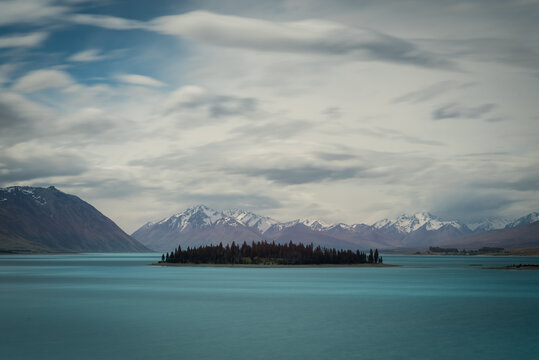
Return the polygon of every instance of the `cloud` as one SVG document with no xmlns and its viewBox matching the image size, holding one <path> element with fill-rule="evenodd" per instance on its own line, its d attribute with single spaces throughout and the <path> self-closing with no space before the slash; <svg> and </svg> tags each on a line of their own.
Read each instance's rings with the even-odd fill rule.
<svg viewBox="0 0 539 360">
<path fill-rule="evenodd" d="M 88 49 L 74 54 L 68 58 L 69 61 L 78 62 L 90 62 L 99 61 L 107 58 L 107 56 L 102 54 L 100 50 L 96 49 Z"/>
<path fill-rule="evenodd" d="M 267 121 L 252 123 L 237 128 L 233 130 L 233 133 L 238 134 L 242 138 L 247 138 L 261 140 L 281 140 L 295 137 L 313 130 L 314 126 L 312 122 L 301 120 L 296 120 L 284 119 L 277 121 L 272 119 Z"/>
<path fill-rule="evenodd" d="M 250 114 L 256 111 L 258 103 L 256 99 L 249 97 L 240 97 L 229 95 L 214 94 L 201 87 L 193 86 L 184 86 L 170 94 L 164 103 L 163 112 L 166 116 L 184 111 L 197 110 L 204 110 L 209 117 L 216 119 L 231 116 L 240 116 Z"/>
<path fill-rule="evenodd" d="M 529 176 L 519 179 L 519 180 L 507 183 L 508 187 L 518 191 L 539 191 L 539 175 L 535 174 L 534 176 Z"/>
<path fill-rule="evenodd" d="M 159 17 L 147 23 L 117 17 L 101 15 L 78 14 L 71 17 L 70 21 L 80 24 L 90 25 L 119 30 L 143 29 L 184 38 L 197 42 L 217 46 L 269 52 L 304 53 L 313 53 L 325 55 L 351 55 L 361 59 L 376 60 L 414 65 L 422 67 L 452 69 L 456 67 L 452 61 L 421 49 L 412 42 L 365 28 L 352 27 L 333 22 L 320 20 L 306 20 L 294 22 L 280 22 L 244 17 L 218 14 L 205 11 L 194 11 L 182 14 Z"/>
<path fill-rule="evenodd" d="M 37 139 L 44 144 L 56 143 L 69 144 L 73 147 L 83 146 L 89 143 L 117 141 L 124 138 L 132 127 L 129 121 L 111 114 L 101 109 L 93 107 L 84 107 L 68 112 L 57 112 L 36 103 L 17 93 L 0 93 L 0 141 L 1 145 L 10 145 Z"/>
<path fill-rule="evenodd" d="M 0 128 L 2 128 L 3 132 L 7 131 L 11 128 L 16 127 L 23 127 L 26 120 L 21 114 L 17 112 L 16 107 L 12 106 L 11 99 L 7 99 L 3 95 L 0 99 Z"/>
<path fill-rule="evenodd" d="M 273 182 L 288 185 L 294 185 L 310 183 L 315 183 L 323 181 L 327 181 L 344 180 L 358 177 L 359 172 L 363 169 L 358 167 L 338 168 L 333 168 L 317 166 L 300 166 L 302 167 L 280 168 L 268 168 L 235 170 L 233 172 L 256 177 L 263 177 Z"/>
<path fill-rule="evenodd" d="M 457 90 L 466 88 L 476 85 L 473 83 L 461 83 L 454 81 L 442 81 L 422 89 L 410 92 L 393 99 L 394 103 L 408 102 L 415 103 L 419 103 L 427 101 L 437 97 L 443 94 L 453 90 Z"/>
<path fill-rule="evenodd" d="M 343 113 L 341 108 L 339 107 L 332 106 L 327 108 L 322 111 L 322 114 L 326 116 L 327 118 L 332 119 L 338 119 L 342 117 Z"/>
<path fill-rule="evenodd" d="M 323 160 L 330 161 L 344 161 L 349 160 L 356 159 L 356 156 L 348 153 L 317 153 L 318 157 Z"/>
<path fill-rule="evenodd" d="M 537 91 L 537 71 L 529 71 L 536 61 L 530 10 L 526 11 L 527 23 L 517 14 L 474 5 L 475 12 L 450 10 L 459 0 L 444 4 L 422 1 L 404 6 L 396 1 L 369 4 L 302 1 L 301 8 L 256 3 L 239 9 L 235 3 L 205 3 L 206 12 L 194 12 L 146 21 L 135 20 L 170 14 L 169 7 L 157 4 L 150 15 L 128 6 L 113 7 L 71 2 L 75 0 L 10 1 L 12 6 L 34 3 L 33 9 L 19 12 L 22 20 L 2 29 L 2 37 L 49 33 L 40 48 L 16 47 L 1 49 L 0 88 L 0 159 L 12 159 L 1 170 L 19 182 L 49 182 L 70 184 L 73 193 L 83 193 L 122 222 L 138 223 L 194 203 L 205 203 L 216 207 L 247 206 L 256 211 L 279 206 L 272 215 L 286 219 L 316 213 L 340 221 L 387 217 L 392 212 L 440 209 L 455 196 L 463 199 L 453 206 L 452 213 L 469 212 L 465 198 L 479 191 L 487 199 L 483 214 L 506 213 L 506 208 L 488 202 L 488 196 L 513 201 L 510 206 L 522 213 L 537 199 L 537 177 L 531 169 L 537 168 L 537 138 L 534 95 Z M 82 174 L 46 178 L 37 163 L 67 153 L 76 166 L 80 157 L 87 161 Z M 448 33 L 465 40 L 472 35 L 504 38 L 503 42 L 452 43 L 444 41 Z M 437 109 L 445 120 L 455 116 L 476 117 L 482 121 L 468 121 L 464 130 L 460 121 L 429 121 Z M 56 163 L 54 174 L 70 173 L 67 165 Z M 510 113 L 506 121 L 492 125 L 485 122 Z M 26 73 L 41 64 L 41 69 L 57 73 Z M 104 15 L 72 14 L 87 9 Z M 456 61 L 464 71 L 449 73 Z M 36 146 L 25 152 L 20 147 L 29 142 Z M 432 205 L 428 202 L 437 195 L 444 198 Z M 60 91 L 33 91 L 56 86 Z M 417 39 L 427 35 L 431 41 Z"/>
<path fill-rule="evenodd" d="M 135 179 L 122 179 L 118 177 L 112 178 L 98 178 L 84 176 L 80 179 L 71 179 L 67 182 L 56 182 L 58 188 L 68 188 L 76 190 L 85 189 L 85 192 L 90 193 L 93 199 L 119 199 L 128 198 L 135 193 L 143 193 L 151 191 L 153 192 L 161 190 L 158 186 L 146 186 L 140 183 Z"/>
<path fill-rule="evenodd" d="M 106 136 L 108 132 L 116 128 L 125 132 L 128 127 L 125 121 L 115 118 L 101 109 L 93 107 L 86 107 L 67 114 L 59 118 L 54 124 L 54 132 L 50 135 L 70 135 L 71 138 L 77 135 L 82 135 L 83 139 L 76 138 L 77 143 L 93 142 L 101 140 L 106 140 Z M 117 135 L 114 139 L 118 140 Z"/>
<path fill-rule="evenodd" d="M 517 40 L 501 36 L 498 38 L 490 38 L 452 39 L 443 39 L 420 41 L 428 47 L 437 48 L 451 58 L 458 58 L 491 63 L 496 63 L 530 69 L 535 71 L 539 70 L 539 54 L 536 43 L 533 40 L 528 42 L 525 36 L 519 36 Z M 527 28 L 526 31 L 534 31 Z"/>
<path fill-rule="evenodd" d="M 161 87 L 166 85 L 162 82 L 147 76 L 135 74 L 119 74 L 115 77 L 119 80 L 118 81 L 129 84 L 136 85 L 154 87 Z"/>
<path fill-rule="evenodd" d="M 240 193 L 197 193 L 183 192 L 178 197 L 178 201 L 189 204 L 198 204 L 202 203 L 214 208 L 222 208 L 220 209 L 230 208 L 232 203 L 233 207 L 240 208 L 245 210 L 258 211 L 266 209 L 276 209 L 281 207 L 281 202 L 274 198 L 267 196 L 258 194 Z M 170 194 L 163 194 L 166 200 L 170 201 Z"/>
<path fill-rule="evenodd" d="M 79 156 L 72 154 L 68 154 L 61 152 L 55 152 L 47 155 L 29 156 L 22 157 L 18 156 L 0 155 L 0 183 L 4 185 L 20 181 L 27 181 L 59 176 L 72 176 L 79 175 L 85 172 L 87 168 L 86 161 Z"/>
<path fill-rule="evenodd" d="M 9 63 L 5 64 L 0 65 L 0 85 L 10 81 L 10 77 L 13 72 L 17 67 L 17 64 Z"/>
<path fill-rule="evenodd" d="M 144 23 L 139 21 L 126 19 L 118 17 L 105 15 L 89 14 L 74 14 L 67 19 L 71 22 L 82 25 L 88 25 L 101 27 L 114 30 L 128 30 L 145 28 L 146 27 Z"/>
<path fill-rule="evenodd" d="M 502 214 L 510 208 L 515 203 L 520 200 L 506 193 L 498 191 L 485 191 L 478 189 L 462 189 L 461 191 L 444 193 L 436 196 L 431 207 L 432 212 L 446 219 L 456 219 L 464 221 L 471 219 L 475 219 L 494 214 Z"/>
<path fill-rule="evenodd" d="M 250 113 L 254 111 L 257 105 L 257 101 L 252 98 L 243 98 L 231 96 L 215 96 L 212 100 L 209 106 L 209 110 L 212 117 L 218 118 L 226 116 L 239 115 Z"/>
<path fill-rule="evenodd" d="M 12 89 L 20 92 L 29 93 L 51 88 L 59 88 L 71 85 L 74 81 L 68 73 L 58 70 L 36 70 L 28 73 L 18 79 L 12 87 Z"/>
<path fill-rule="evenodd" d="M 400 131 L 392 129 L 376 127 L 377 128 L 360 128 L 359 131 L 361 134 L 381 138 L 396 140 L 404 141 L 413 144 L 420 144 L 434 146 L 441 146 L 445 145 L 444 143 L 439 141 L 433 140 L 423 139 L 419 137 L 411 135 L 406 134 Z"/>
<path fill-rule="evenodd" d="M 495 108 L 495 104 L 485 104 L 473 107 L 470 107 L 454 103 L 450 103 L 435 110 L 432 114 L 432 118 L 435 120 L 441 120 L 446 119 L 459 118 L 478 119 L 491 112 L 491 110 Z"/>
<path fill-rule="evenodd" d="M 59 6 L 55 4 L 55 1 L 49 0 L 5 0 L 0 2 L 0 26 L 15 24 L 41 22 L 47 19 L 54 18 L 69 12 L 69 8 L 64 6 Z"/>
<path fill-rule="evenodd" d="M 4 36 L 0 37 L 0 48 L 23 47 L 34 47 L 39 45 L 48 37 L 48 33 L 44 32 L 34 32 L 36 33 L 24 34 L 13 34 L 8 36 Z"/>
<path fill-rule="evenodd" d="M 201 11 L 195 11 L 179 15 L 167 16 L 154 19 L 149 23 L 149 28 L 165 34 L 174 35 L 213 45 L 249 49 L 259 51 L 268 51 L 302 53 L 316 53 L 330 55 L 341 55 L 361 52 L 369 58 L 386 61 L 410 64 L 427 67 L 442 68 L 449 68 L 453 66 L 450 61 L 419 49 L 413 43 L 378 32 L 366 29 L 351 27 L 328 21 L 314 20 L 307 20 L 295 22 L 276 22 L 252 18 L 224 15 Z"/>
<path fill-rule="evenodd" d="M 33 139 L 42 135 L 47 123 L 57 115 L 54 112 L 47 108 L 30 101 L 18 94 L 7 91 L 0 92 L 0 127 L 3 131 L 0 131 L 0 145 L 6 145 L 16 143 L 22 141 L 27 141 Z"/>
<path fill-rule="evenodd" d="M 488 188 L 506 190 L 513 190 L 521 192 L 533 192 L 539 191 L 539 177 L 538 164 L 536 163 L 529 166 L 519 169 L 518 174 L 514 176 L 511 180 L 503 179 L 490 179 L 481 183 L 478 187 L 484 188 Z"/>
</svg>

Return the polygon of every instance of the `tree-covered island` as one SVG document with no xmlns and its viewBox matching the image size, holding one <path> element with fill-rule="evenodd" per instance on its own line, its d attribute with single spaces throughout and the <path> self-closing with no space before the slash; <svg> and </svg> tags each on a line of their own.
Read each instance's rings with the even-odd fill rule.
<svg viewBox="0 0 539 360">
<path fill-rule="evenodd" d="M 192 248 L 182 249 L 180 245 L 175 250 L 162 255 L 160 264 L 228 264 L 251 265 L 340 265 L 367 264 L 382 264 L 383 260 L 377 249 L 370 249 L 369 254 L 360 251 L 329 249 L 311 245 L 295 244 L 291 241 L 287 244 L 280 244 L 264 242 L 254 242 L 250 245 L 245 242 L 240 246 L 234 242 L 230 245 L 222 246 L 224 244 L 203 246 Z"/>
</svg>

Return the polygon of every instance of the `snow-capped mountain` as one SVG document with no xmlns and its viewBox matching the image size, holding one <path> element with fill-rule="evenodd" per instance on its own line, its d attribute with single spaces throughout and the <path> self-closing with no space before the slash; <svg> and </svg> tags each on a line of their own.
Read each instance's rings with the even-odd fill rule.
<svg viewBox="0 0 539 360">
<path fill-rule="evenodd" d="M 374 227 L 381 230 L 394 233 L 409 234 L 422 228 L 428 231 L 438 230 L 446 226 L 450 226 L 460 230 L 464 225 L 456 221 L 444 221 L 427 212 L 419 212 L 411 215 L 403 214 L 395 219 L 383 219 L 373 224 Z"/>
<path fill-rule="evenodd" d="M 300 224 L 314 231 L 322 231 L 332 226 L 332 225 L 327 224 L 320 220 L 304 219 L 296 219 L 288 222 L 278 223 L 272 224 L 272 230 L 278 230 L 280 231 L 284 229 L 293 227 Z"/>
<path fill-rule="evenodd" d="M 231 225 L 236 222 L 249 228 L 254 229 L 261 233 L 265 231 L 272 225 L 279 222 L 268 217 L 260 216 L 244 210 L 236 209 L 229 209 L 223 211 L 212 209 L 204 205 L 197 205 L 184 211 L 165 218 L 155 223 L 147 223 L 144 227 L 150 227 L 154 225 L 165 225 L 172 229 L 186 230 L 188 227 L 197 228 L 202 228 L 209 227 L 215 224 L 223 223 L 227 223 Z"/>
<path fill-rule="evenodd" d="M 501 229 L 505 228 L 512 221 L 504 217 L 496 216 L 490 216 L 471 223 L 467 223 L 468 228 L 474 232 L 480 232 Z"/>
<path fill-rule="evenodd" d="M 184 246 L 198 246 L 213 243 L 217 244 L 221 242 L 225 244 L 234 241 L 238 243 L 245 241 L 249 242 L 262 240 L 261 233 L 277 222 L 270 218 L 261 216 L 242 210 L 234 209 L 221 211 L 210 208 L 204 205 L 198 205 L 154 223 L 147 223 L 131 235 L 154 250 L 167 251 L 175 248 L 180 244 Z"/>
<path fill-rule="evenodd" d="M 231 209 L 222 211 L 223 214 L 232 218 L 244 225 L 252 229 L 256 229 L 258 232 L 263 233 L 267 230 L 273 225 L 278 223 L 278 221 L 268 217 L 258 215 L 244 210 L 238 209 Z"/>
<path fill-rule="evenodd" d="M 395 219 L 384 219 L 373 224 L 373 227 L 400 240 L 400 245 L 405 247 L 428 246 L 434 246 L 443 241 L 463 235 L 471 232 L 467 226 L 456 221 L 449 221 L 443 220 L 427 212 L 420 212 L 411 215 L 403 214 Z"/>
<path fill-rule="evenodd" d="M 234 242 L 238 243 L 264 240 L 284 243 L 291 241 L 309 243 L 328 247 L 353 248 L 365 249 L 371 247 L 385 248 L 398 246 L 391 237 L 370 226 L 364 224 L 348 225 L 342 223 L 334 225 L 327 224 L 320 220 L 300 219 L 287 222 L 281 222 L 240 209 L 216 210 L 203 205 L 199 205 L 158 221 L 145 224 L 132 235 L 136 239 L 151 248 L 162 251 L 168 251 L 176 248 L 179 243 L 182 247 L 205 245 L 211 243 L 217 244 L 221 242 L 225 244 Z"/>
<path fill-rule="evenodd" d="M 509 229 L 528 225 L 539 221 L 539 212 L 533 212 L 525 216 L 519 218 L 509 223 L 504 227 L 507 229 Z"/>
<path fill-rule="evenodd" d="M 225 244 L 258 241 L 274 241 L 278 243 L 293 241 L 329 247 L 360 249 L 377 248 L 381 249 L 398 248 L 426 248 L 448 243 L 454 239 L 470 234 L 503 228 L 509 221 L 499 217 L 486 218 L 468 225 L 452 220 L 443 220 L 427 212 L 421 212 L 410 215 L 403 214 L 394 219 L 385 219 L 377 222 L 372 225 L 360 224 L 349 225 L 344 223 L 328 224 L 320 220 L 301 219 L 285 222 L 281 222 L 240 209 L 216 210 L 203 205 L 198 205 L 154 223 L 147 223 L 131 235 L 147 246 L 156 250 L 167 251 L 174 249 L 179 244 L 183 247 L 222 243 Z M 506 226 L 519 227 L 539 220 L 539 213 L 533 213 L 510 223 Z"/>
<path fill-rule="evenodd" d="M 168 217 L 161 220 L 156 223 L 151 223 L 148 225 L 165 225 L 171 229 L 175 229 L 184 230 L 188 227 L 199 228 L 210 226 L 218 220 L 226 217 L 225 215 L 215 210 L 209 208 L 203 205 L 199 205 Z"/>
</svg>

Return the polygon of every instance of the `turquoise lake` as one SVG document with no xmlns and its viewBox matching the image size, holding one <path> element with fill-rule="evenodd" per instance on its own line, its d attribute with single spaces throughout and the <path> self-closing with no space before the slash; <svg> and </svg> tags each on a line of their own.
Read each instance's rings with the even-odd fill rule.
<svg viewBox="0 0 539 360">
<path fill-rule="evenodd" d="M 392 359 L 539 359 L 539 271 L 485 270 L 480 267 L 539 262 L 537 257 L 483 257 L 383 255 L 386 263 L 404 265 L 392 268 L 264 268 L 172 267 L 147 266 L 160 258 L 158 254 L 84 254 L 80 255 L 0 255 L 0 358 L 8 360 L 29 359 Z"/>
</svg>

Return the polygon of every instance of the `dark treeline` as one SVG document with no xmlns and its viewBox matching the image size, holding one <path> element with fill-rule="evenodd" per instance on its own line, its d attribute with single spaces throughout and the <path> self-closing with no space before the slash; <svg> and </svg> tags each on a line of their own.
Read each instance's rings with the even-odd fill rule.
<svg viewBox="0 0 539 360">
<path fill-rule="evenodd" d="M 368 253 L 358 251 L 322 248 L 318 246 L 299 244 L 295 244 L 290 241 L 288 244 L 280 244 L 264 242 L 253 242 L 250 246 L 245 242 L 240 246 L 233 243 L 224 247 L 222 243 L 215 245 L 201 246 L 197 248 L 188 248 L 184 251 L 180 246 L 173 251 L 162 255 L 162 263 L 188 263 L 235 264 L 267 264 L 290 265 L 319 264 L 381 264 L 383 260 L 377 249 Z"/>
</svg>

